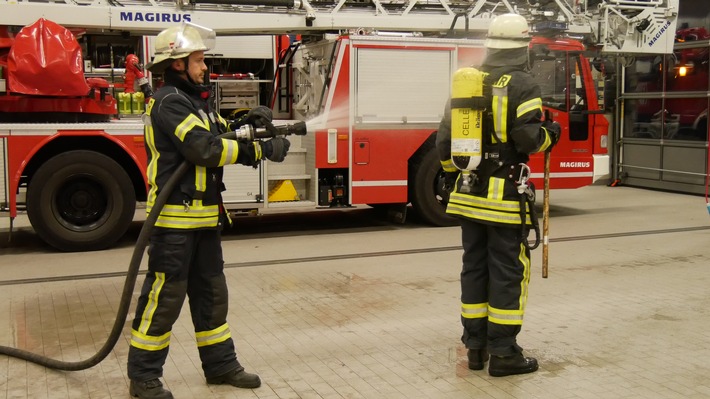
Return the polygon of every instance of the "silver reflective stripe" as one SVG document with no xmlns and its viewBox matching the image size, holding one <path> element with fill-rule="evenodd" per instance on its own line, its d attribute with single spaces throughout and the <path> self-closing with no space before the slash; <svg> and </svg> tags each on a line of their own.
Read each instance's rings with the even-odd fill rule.
<svg viewBox="0 0 710 399">
<path fill-rule="evenodd" d="M 493 308 L 489 306 L 488 312 L 489 310 L 488 321 L 496 324 L 507 325 L 522 325 L 523 319 L 523 310 L 515 310 L 499 309 Z"/>
<path fill-rule="evenodd" d="M 488 314 L 488 307 L 486 302 L 481 304 L 462 304 L 461 311 L 462 317 L 467 318 L 485 318 Z"/>
<path fill-rule="evenodd" d="M 232 140 L 225 139 L 221 139 L 223 146 L 222 154 L 219 162 L 219 166 L 224 166 L 224 165 L 236 163 L 237 158 L 238 154 L 238 145 L 236 141 Z"/>
<path fill-rule="evenodd" d="M 223 325 L 214 330 L 201 332 L 196 332 L 196 342 L 198 347 L 204 346 L 211 345 L 225 341 L 231 337 L 231 332 L 227 324 L 223 324 Z"/>
<path fill-rule="evenodd" d="M 523 319 L 522 315 L 518 315 L 506 314 L 496 313 L 493 311 L 491 311 L 489 316 L 494 317 L 499 319 L 508 320 L 521 320 Z"/>
<path fill-rule="evenodd" d="M 532 111 L 536 110 L 540 110 L 542 113 L 542 102 L 540 98 L 534 98 L 523 103 L 518 106 L 517 111 L 517 117 L 519 118 L 525 114 Z"/>
<path fill-rule="evenodd" d="M 492 211 L 488 211 L 483 209 L 469 208 L 460 205 L 449 203 L 446 213 L 464 216 L 475 219 L 508 224 L 513 224 L 520 225 L 520 216 L 514 214 L 510 215 L 503 213 Z M 530 224 L 530 219 L 528 218 L 526 224 Z"/>
<path fill-rule="evenodd" d="M 170 341 L 170 336 L 164 339 L 159 341 L 155 341 L 142 339 L 136 336 L 132 336 L 131 340 L 136 344 L 141 345 L 138 347 L 147 348 L 153 348 L 154 350 L 158 350 L 162 349 L 168 345 Z M 133 345 L 136 346 L 138 345 Z"/>
<path fill-rule="evenodd" d="M 450 203 L 455 203 L 472 206 L 488 208 L 492 210 L 498 210 L 506 212 L 520 212 L 520 205 L 518 201 L 502 200 L 496 200 L 457 193 L 452 193 L 450 197 Z"/>
</svg>

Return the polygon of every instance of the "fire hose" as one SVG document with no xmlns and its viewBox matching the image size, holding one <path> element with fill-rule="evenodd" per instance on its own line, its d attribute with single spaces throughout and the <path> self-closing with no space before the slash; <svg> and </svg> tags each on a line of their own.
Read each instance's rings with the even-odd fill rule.
<svg viewBox="0 0 710 399">
<path fill-rule="evenodd" d="M 4 346 L 0 346 L 0 354 L 28 361 L 52 369 L 68 371 L 77 371 L 91 368 L 105 359 L 115 346 L 121 334 L 126 321 L 132 296 L 141 262 L 153 228 L 161 211 L 174 187 L 191 166 L 190 162 L 184 161 L 175 171 L 157 197 L 152 210 L 148 215 L 139 234 L 131 259 L 124 284 L 116 318 L 111 331 L 103 346 L 90 358 L 80 361 L 66 361 L 58 360 L 17 348 Z M 269 123 L 266 128 L 255 128 L 250 125 L 244 125 L 236 131 L 223 134 L 217 137 L 230 139 L 247 140 L 263 139 L 289 135 L 306 135 L 307 131 L 305 122 L 295 122 L 297 123 L 275 126 Z"/>
</svg>

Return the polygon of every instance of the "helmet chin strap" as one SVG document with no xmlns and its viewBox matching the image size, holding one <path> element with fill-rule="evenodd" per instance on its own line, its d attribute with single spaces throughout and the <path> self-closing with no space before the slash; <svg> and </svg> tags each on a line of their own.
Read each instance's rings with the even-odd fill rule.
<svg viewBox="0 0 710 399">
<path fill-rule="evenodd" d="M 187 56 L 183 58 L 184 67 L 185 67 L 183 71 L 179 72 L 184 75 L 187 80 L 194 85 L 198 85 L 190 76 L 188 72 L 189 68 L 189 56 Z"/>
<path fill-rule="evenodd" d="M 532 71 L 532 59 L 530 55 L 530 51 L 528 47 L 527 51 L 526 56 L 527 54 L 527 59 L 525 65 L 525 71 L 529 72 Z"/>
</svg>

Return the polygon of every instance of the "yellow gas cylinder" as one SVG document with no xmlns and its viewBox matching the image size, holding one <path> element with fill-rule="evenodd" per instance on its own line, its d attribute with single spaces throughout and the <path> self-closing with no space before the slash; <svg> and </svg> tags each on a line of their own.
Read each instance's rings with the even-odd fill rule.
<svg viewBox="0 0 710 399">
<path fill-rule="evenodd" d="M 131 95 L 130 93 L 120 92 L 117 97 L 118 97 L 118 110 L 119 114 L 131 114 Z"/>
<path fill-rule="evenodd" d="M 483 72 L 471 67 L 465 67 L 456 71 L 453 77 L 452 90 L 451 121 L 451 152 L 453 163 L 458 169 L 471 171 L 476 169 L 482 159 L 482 130 L 483 110 L 474 103 L 467 103 L 466 100 L 483 97 Z"/>
<path fill-rule="evenodd" d="M 145 112 L 145 97 L 143 93 L 141 92 L 134 92 L 136 93 L 132 93 L 132 106 L 131 106 L 133 115 L 134 114 L 141 114 Z"/>
</svg>

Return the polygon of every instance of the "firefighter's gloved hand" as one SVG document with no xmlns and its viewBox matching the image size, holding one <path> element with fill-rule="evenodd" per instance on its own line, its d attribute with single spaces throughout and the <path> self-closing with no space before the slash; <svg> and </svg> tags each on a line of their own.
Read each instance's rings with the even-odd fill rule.
<svg viewBox="0 0 710 399">
<path fill-rule="evenodd" d="M 262 150 L 266 158 L 271 161 L 276 162 L 282 162 L 285 158 L 290 147 L 290 142 L 286 138 L 280 137 L 276 137 L 267 141 L 261 142 Z"/>
<path fill-rule="evenodd" d="M 249 111 L 246 116 L 246 121 L 255 127 L 259 128 L 262 127 L 266 127 L 268 123 L 272 121 L 273 115 L 271 109 L 265 106 L 257 106 Z"/>
<path fill-rule="evenodd" d="M 546 129 L 549 135 L 552 142 L 549 149 L 552 149 L 558 142 L 560 138 L 561 131 L 561 127 L 559 123 L 552 121 L 547 120 L 543 122 L 542 127 Z"/>
</svg>

